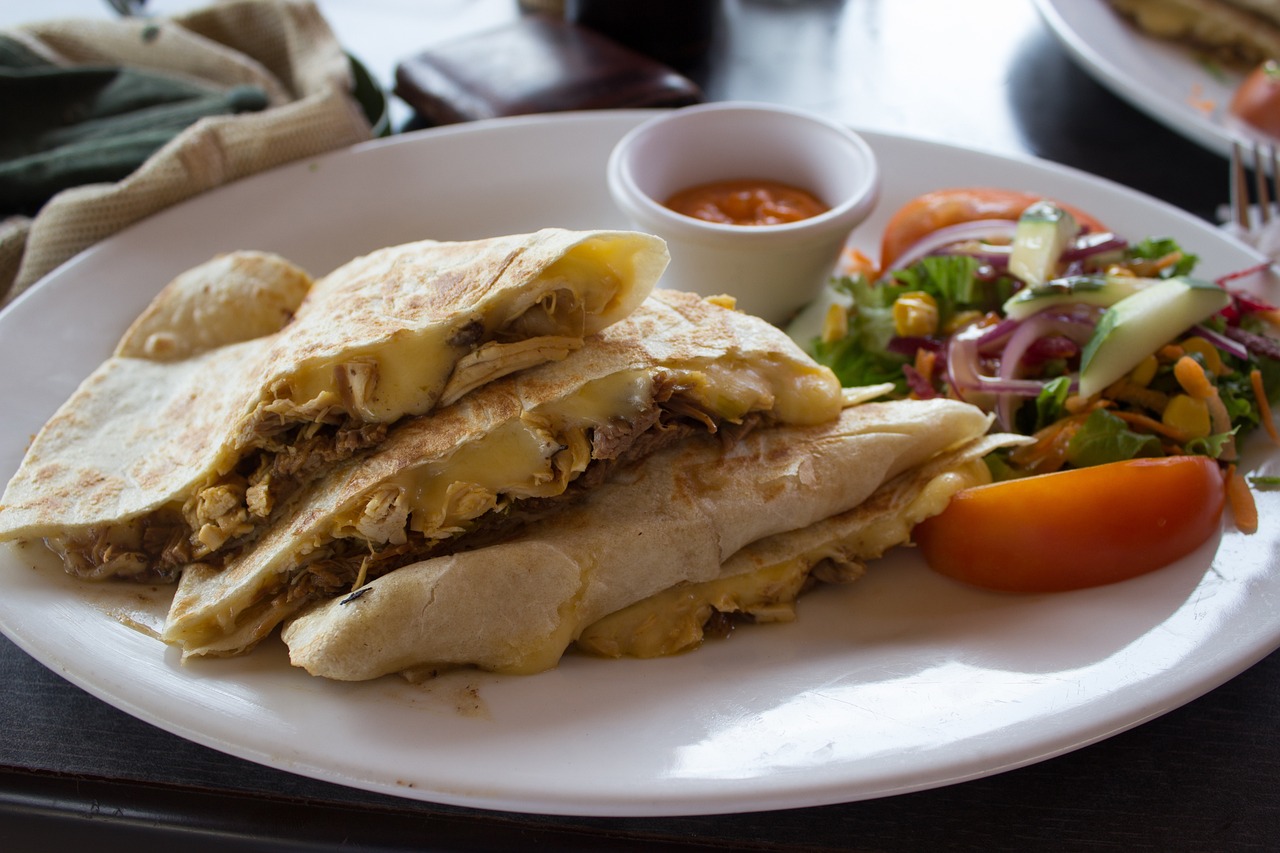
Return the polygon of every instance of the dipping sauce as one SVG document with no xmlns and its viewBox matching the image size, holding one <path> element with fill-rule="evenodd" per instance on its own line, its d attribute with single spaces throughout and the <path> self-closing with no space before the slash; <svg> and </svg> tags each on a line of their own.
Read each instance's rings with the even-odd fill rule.
<svg viewBox="0 0 1280 853">
<path fill-rule="evenodd" d="M 783 224 L 810 218 L 826 211 L 830 208 L 805 190 L 769 180 L 738 179 L 713 182 L 692 187 L 678 192 L 665 202 L 665 206 L 681 214 L 710 222 L 746 226 L 757 226 Z"/>
</svg>

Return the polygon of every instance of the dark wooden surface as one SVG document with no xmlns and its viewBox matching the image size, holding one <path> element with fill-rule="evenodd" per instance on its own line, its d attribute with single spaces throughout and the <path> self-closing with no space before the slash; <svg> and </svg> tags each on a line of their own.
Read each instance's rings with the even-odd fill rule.
<svg viewBox="0 0 1280 853">
<path fill-rule="evenodd" d="M 719 850 L 1267 850 L 1280 848 L 1280 655 L 1274 654 L 1207 695 L 1146 724 L 1056 759 L 936 790 L 828 807 L 742 815 L 640 819 L 563 818 L 496 813 L 403 800 L 325 784 L 235 759 L 162 732 L 92 698 L 0 638 L 0 850 L 112 849 L 253 850 Z M 1041 157 L 1111 178 L 1210 219 L 1226 196 L 1226 162 L 1136 112 L 1077 68 L 1024 0 L 727 0 L 714 45 L 697 76 L 710 97 L 777 101 L 818 109 L 858 127 L 944 140 L 1012 155 Z M 386 84 L 396 59 L 418 44 L 379 12 L 405 13 L 403 3 L 321 3 L 343 38 Z M 508 15 L 502 0 L 422 0 L 422 44 Z M 399 104 L 399 128 L 414 121 Z"/>
</svg>

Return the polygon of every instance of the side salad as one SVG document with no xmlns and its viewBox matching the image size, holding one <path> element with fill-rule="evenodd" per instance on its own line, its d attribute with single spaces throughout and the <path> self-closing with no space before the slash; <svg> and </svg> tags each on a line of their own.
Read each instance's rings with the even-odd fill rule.
<svg viewBox="0 0 1280 853">
<path fill-rule="evenodd" d="M 1266 268 L 1245 269 L 1214 281 L 1196 278 L 1197 255 L 1169 238 L 1117 234 L 1089 214 L 1053 200 L 1003 189 L 945 189 L 916 198 L 897 212 L 884 233 L 879 264 L 856 252 L 849 253 L 824 297 L 807 307 L 787 329 L 792 337 L 850 386 L 892 382 L 898 395 L 924 398 L 941 395 L 967 400 L 994 414 L 998 429 L 1028 436 L 1029 442 L 994 453 L 987 461 L 996 481 L 1152 457 L 1207 457 L 1220 465 L 1238 528 L 1250 533 L 1258 525 L 1248 486 L 1235 469 L 1240 439 L 1261 427 L 1277 442 L 1268 389 L 1280 391 L 1280 310 L 1235 285 Z"/>
</svg>

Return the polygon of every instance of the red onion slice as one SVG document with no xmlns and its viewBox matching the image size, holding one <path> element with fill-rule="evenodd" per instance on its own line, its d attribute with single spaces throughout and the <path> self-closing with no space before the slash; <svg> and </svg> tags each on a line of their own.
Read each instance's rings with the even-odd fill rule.
<svg viewBox="0 0 1280 853">
<path fill-rule="evenodd" d="M 1193 332 L 1206 340 L 1215 347 L 1241 360 L 1247 360 L 1249 356 L 1249 350 L 1244 344 L 1212 329 L 1198 324 L 1192 327 Z"/>
<path fill-rule="evenodd" d="M 1068 263 L 1105 253 L 1123 250 L 1129 245 L 1128 241 L 1114 234 L 1106 232 L 1094 232 L 1081 235 L 1068 247 L 1064 250 L 1060 257 L 1062 262 Z"/>
<path fill-rule="evenodd" d="M 1027 351 L 1038 341 L 1049 336 L 1066 337 L 1081 346 L 1087 343 L 1094 330 L 1094 324 L 1073 313 L 1046 310 L 1024 319 L 1009 337 L 1001 357 L 1000 374 L 1001 382 L 1028 381 L 1018 379 L 1018 370 Z M 997 417 L 1003 429 L 1010 430 L 1014 425 L 1014 413 L 1018 395 L 1011 393 L 1003 393 L 997 404 Z M 1037 396 L 1046 383 L 1035 380 Z"/>
<path fill-rule="evenodd" d="M 989 241 L 994 238 L 1009 241 L 1013 239 L 1017 223 L 1013 220 L 990 219 L 972 221 L 944 227 L 926 235 L 911 245 L 899 256 L 885 273 L 908 267 L 922 258 L 950 245 L 967 241 Z"/>
</svg>

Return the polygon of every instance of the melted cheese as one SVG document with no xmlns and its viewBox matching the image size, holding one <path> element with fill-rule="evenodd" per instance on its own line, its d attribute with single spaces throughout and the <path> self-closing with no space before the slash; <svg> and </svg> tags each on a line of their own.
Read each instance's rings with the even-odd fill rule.
<svg viewBox="0 0 1280 853">
<path fill-rule="evenodd" d="M 581 304 L 581 310 L 592 316 L 604 315 L 617 299 L 623 281 L 635 278 L 639 272 L 635 265 L 635 256 L 628 252 L 616 241 L 590 240 L 577 245 L 543 271 L 538 280 L 540 284 L 554 291 L 557 286 L 576 296 L 575 305 Z M 504 325 L 527 311 L 532 305 L 512 302 L 510 316 L 500 319 Z M 557 305 L 553 299 L 545 306 L 549 314 L 562 313 L 566 306 Z M 584 281 L 595 281 L 600 286 L 584 289 L 579 283 Z"/>
<path fill-rule="evenodd" d="M 407 415 L 423 414 L 440 396 L 458 360 L 473 348 L 448 343 L 463 324 L 455 322 L 446 327 L 436 326 L 413 330 L 400 329 L 376 345 L 345 352 L 341 361 L 318 360 L 301 367 L 280 394 L 299 410 L 316 409 L 314 401 L 341 399 L 340 375 L 345 365 L 372 365 L 374 378 L 369 394 L 349 414 L 367 422 L 391 422 Z M 494 307 L 488 316 L 473 317 L 485 326 L 481 341 L 493 341 L 513 332 L 524 338 L 573 336 L 580 339 L 584 332 L 584 312 L 596 317 L 621 289 L 621 281 L 605 249 L 585 243 L 546 268 L 521 296 Z M 587 280 L 595 284 L 590 289 L 582 286 Z"/>
<path fill-rule="evenodd" d="M 879 557 L 891 548 L 908 541 L 915 524 L 944 510 L 952 495 L 963 488 L 990 481 L 989 474 L 982 460 L 975 460 L 930 479 L 903 508 L 874 515 L 847 537 L 778 563 L 703 583 L 679 585 L 628 606 L 584 628 L 576 643 L 580 649 L 600 656 L 649 658 L 673 654 L 697 647 L 703 640 L 705 624 L 713 612 L 745 614 L 760 622 L 790 621 L 795 618 L 795 603 L 811 574 L 825 564 L 836 564 L 820 573 L 827 579 L 851 580 L 863 574 L 863 561 Z"/>
<path fill-rule="evenodd" d="M 720 360 L 698 366 L 704 397 L 712 406 L 731 420 L 738 420 L 752 411 L 771 410 L 782 424 L 813 425 L 833 421 L 844 406 L 840 384 L 832 372 L 824 366 L 777 360 L 756 360 L 748 361 L 727 357 Z"/>
<path fill-rule="evenodd" d="M 456 358 L 442 357 L 442 350 L 450 350 L 445 341 L 445 333 L 453 330 L 430 328 L 411 332 L 402 329 L 380 345 L 346 353 L 342 361 L 316 361 L 302 366 L 278 394 L 299 410 L 318 408 L 313 401 L 329 401 L 340 405 L 339 373 L 344 364 L 368 364 L 374 367 L 373 386 L 364 406 L 348 414 L 369 422 L 390 421 L 421 408 L 424 400 L 434 401 L 444 387 Z"/>
<path fill-rule="evenodd" d="M 410 468 L 335 518 L 331 535 L 394 542 L 404 541 L 402 520 L 407 516 L 409 528 L 429 538 L 452 535 L 483 514 L 524 498 L 558 496 L 591 461 L 590 430 L 615 422 L 633 420 L 650 405 L 656 371 L 641 369 L 617 373 L 588 383 L 574 393 L 526 412 L 524 416 L 457 448 L 447 457 Z M 842 404 L 838 381 L 826 382 L 827 370 L 791 362 L 724 359 L 665 371 L 686 396 L 720 422 L 734 422 L 754 411 L 775 411 L 781 421 L 796 423 L 818 423 L 836 418 Z"/>
<path fill-rule="evenodd" d="M 398 477 L 334 519 L 333 536 L 369 538 L 369 517 L 381 517 L 387 491 L 395 492 L 409 518 L 410 528 L 429 537 L 454 533 L 471 520 L 505 502 L 526 497 L 558 495 L 590 462 L 590 446 L 585 434 L 589 428 L 636 417 L 649 405 L 653 378 L 647 371 L 621 372 L 586 384 L 573 395 L 537 408 L 483 436 L 454 449 L 449 456 L 403 470 Z"/>
</svg>

